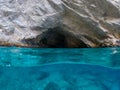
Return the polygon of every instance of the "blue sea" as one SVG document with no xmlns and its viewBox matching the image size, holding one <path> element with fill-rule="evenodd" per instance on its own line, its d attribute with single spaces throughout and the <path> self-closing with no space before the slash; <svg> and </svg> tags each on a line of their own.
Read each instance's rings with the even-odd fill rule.
<svg viewBox="0 0 120 90">
<path fill-rule="evenodd" d="M 120 49 L 119 47 L 107 48 L 70 48 L 72 49 L 64 48 L 29 48 L 9 47 L 0 47 L 0 90 L 120 90 Z"/>
</svg>

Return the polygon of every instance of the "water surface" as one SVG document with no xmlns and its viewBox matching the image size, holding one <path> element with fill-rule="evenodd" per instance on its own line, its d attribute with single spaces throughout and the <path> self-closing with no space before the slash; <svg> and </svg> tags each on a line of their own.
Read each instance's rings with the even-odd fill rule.
<svg viewBox="0 0 120 90">
<path fill-rule="evenodd" d="M 117 47 L 113 48 L 85 48 L 77 49 L 79 48 L 73 49 L 69 49 L 63 48 L 57 49 L 45 48 L 47 49 L 37 48 L 27 48 L 7 47 L 1 47 L 0 50 L 0 90 L 120 90 L 120 48 Z"/>
<path fill-rule="evenodd" d="M 1 51 L 0 56 L 0 65 L 3 66 L 38 66 L 46 64 L 66 62 L 64 63 L 76 63 L 89 64 L 100 65 L 110 67 L 120 67 L 120 48 L 116 47 L 117 48 L 78 48 L 74 49 L 60 48 L 61 49 L 57 48 L 56 49 L 48 48 L 25 48 L 7 47 L 1 47 L 0 50 Z"/>
</svg>

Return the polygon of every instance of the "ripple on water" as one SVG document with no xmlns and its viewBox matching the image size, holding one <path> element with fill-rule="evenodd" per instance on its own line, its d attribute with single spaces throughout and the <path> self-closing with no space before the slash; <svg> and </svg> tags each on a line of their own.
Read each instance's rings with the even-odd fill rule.
<svg viewBox="0 0 120 90">
<path fill-rule="evenodd" d="M 108 67 L 119 68 L 120 66 L 120 49 L 119 47 L 111 48 L 77 48 L 73 49 L 61 48 L 60 49 L 58 48 L 54 49 L 50 48 L 44 48 L 46 49 L 40 48 L 26 48 L 8 47 L 0 47 L 0 51 L 3 53 L 0 53 L 0 65 L 3 66 L 38 66 L 46 64 L 57 63 L 65 62 L 74 63 L 91 64 L 104 66 Z"/>
</svg>

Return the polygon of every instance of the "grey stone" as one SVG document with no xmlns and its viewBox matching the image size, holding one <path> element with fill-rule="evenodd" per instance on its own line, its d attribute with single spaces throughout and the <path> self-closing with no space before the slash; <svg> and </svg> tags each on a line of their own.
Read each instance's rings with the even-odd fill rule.
<svg viewBox="0 0 120 90">
<path fill-rule="evenodd" d="M 0 45 L 15 46 L 19 46 L 34 47 L 32 46 L 39 47 L 43 46 L 39 43 L 38 45 L 38 40 L 39 42 L 41 38 L 36 38 L 39 36 L 43 36 L 44 32 L 47 31 L 52 28 L 53 29 L 57 27 L 59 27 L 63 29 L 66 36 L 66 32 L 69 33 L 73 33 L 68 36 L 69 38 L 67 39 L 68 43 L 74 39 L 70 39 L 74 37 L 76 42 L 70 43 L 65 47 L 95 47 L 116 46 L 120 46 L 120 42 L 119 44 L 118 42 L 120 38 L 120 29 L 119 31 L 120 25 L 120 1 L 118 0 L 66 0 L 0 0 Z M 56 46 L 54 43 L 58 40 L 55 40 L 51 41 L 49 38 L 51 45 L 53 41 L 54 46 Z M 64 39 L 60 35 L 59 38 Z M 63 39 L 61 42 L 58 42 L 62 44 Z M 36 42 L 33 41 L 35 40 Z"/>
</svg>

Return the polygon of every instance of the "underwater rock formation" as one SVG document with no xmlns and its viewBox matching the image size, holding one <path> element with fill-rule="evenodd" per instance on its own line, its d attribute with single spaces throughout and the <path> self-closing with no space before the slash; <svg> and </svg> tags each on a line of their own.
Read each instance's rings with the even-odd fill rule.
<svg viewBox="0 0 120 90">
<path fill-rule="evenodd" d="M 51 83 L 48 83 L 44 89 L 45 90 L 61 90 L 57 84 L 53 82 L 49 82 Z"/>
<path fill-rule="evenodd" d="M 2 71 L 0 78 L 0 89 L 3 90 L 41 90 L 84 90 L 120 90 L 120 79 L 119 81 L 120 75 L 120 69 L 115 69 L 107 68 L 99 66 L 91 65 L 73 64 L 52 64 L 54 65 L 49 65 L 34 67 L 8 67 L 10 68 L 4 67 L 0 67 L 0 71 L 1 69 Z M 38 75 L 42 74 L 43 76 L 45 71 L 46 72 L 47 72 L 51 75 L 41 80 L 35 79 L 38 78 Z M 34 71 L 34 73 L 31 73 L 31 71 Z M 39 71 L 43 71 L 43 73 L 41 72 Z"/>
<path fill-rule="evenodd" d="M 115 46 L 120 46 L 120 15 L 120 1 L 118 0 L 0 0 L 0 45 L 11 46 L 16 46 L 37 47 L 96 47 Z"/>
</svg>

